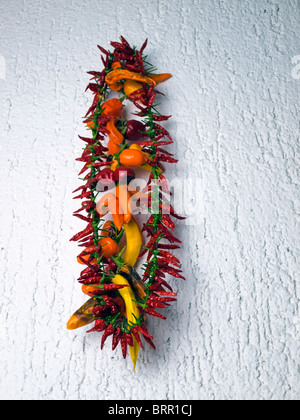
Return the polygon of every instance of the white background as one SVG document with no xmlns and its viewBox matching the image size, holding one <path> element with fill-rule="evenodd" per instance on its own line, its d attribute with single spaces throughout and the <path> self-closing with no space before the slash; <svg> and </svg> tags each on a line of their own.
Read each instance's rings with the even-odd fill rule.
<svg viewBox="0 0 300 420">
<path fill-rule="evenodd" d="M 7 399 L 299 399 L 299 355 L 300 321 L 298 309 L 299 287 L 299 99 L 300 73 L 292 60 L 300 54 L 299 35 L 299 2 L 295 0 L 129 0 L 0 0 L 0 55 L 6 64 L 6 78 L 0 81 L 1 190 L 0 211 L 1 220 L 0 345 L 0 397 Z M 177 233 L 183 241 L 183 249 L 180 253 L 187 282 L 172 282 L 179 295 L 178 302 L 166 311 L 168 321 L 150 320 L 148 329 L 155 334 L 156 353 L 149 346 L 141 355 L 136 372 L 132 372 L 130 359 L 123 361 L 120 350 L 112 354 L 109 343 L 102 353 L 99 348 L 100 335 L 85 335 L 85 329 L 69 333 L 64 327 L 70 315 L 86 300 L 76 281 L 81 267 L 76 263 L 77 247 L 68 239 L 84 226 L 71 215 L 79 207 L 70 194 L 79 184 L 77 177 L 80 166 L 74 160 L 80 156 L 82 145 L 76 136 L 85 132 L 81 122 L 92 98 L 84 92 L 89 79 L 86 71 L 102 69 L 97 43 L 108 49 L 110 40 L 117 41 L 122 33 L 130 43 L 140 46 L 149 36 L 148 59 L 162 72 L 170 72 L 175 76 L 160 89 L 167 95 L 160 109 L 174 116 L 167 126 L 175 140 L 174 152 L 181 161 L 167 173 L 184 178 L 202 179 L 204 190 L 204 218 L 199 214 L 196 227 L 178 223 Z"/>
</svg>

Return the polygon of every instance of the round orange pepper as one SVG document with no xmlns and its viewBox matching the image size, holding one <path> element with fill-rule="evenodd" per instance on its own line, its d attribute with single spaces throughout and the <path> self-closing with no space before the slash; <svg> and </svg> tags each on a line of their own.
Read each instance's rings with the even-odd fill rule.
<svg viewBox="0 0 300 420">
<path fill-rule="evenodd" d="M 120 161 L 121 165 L 131 167 L 139 167 L 145 163 L 144 159 L 144 155 L 141 151 L 137 150 L 130 149 L 126 149 L 121 153 L 120 157 Z"/>
<path fill-rule="evenodd" d="M 106 258 L 110 258 L 113 256 L 117 255 L 119 251 L 119 247 L 117 243 L 111 238 L 109 237 L 105 237 L 107 238 L 103 238 L 99 241 L 99 245 L 101 245 L 103 253 L 103 254 Z"/>
</svg>

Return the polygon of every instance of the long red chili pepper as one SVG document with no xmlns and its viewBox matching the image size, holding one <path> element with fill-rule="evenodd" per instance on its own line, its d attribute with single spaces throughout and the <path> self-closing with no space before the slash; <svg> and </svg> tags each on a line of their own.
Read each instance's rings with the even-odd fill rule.
<svg viewBox="0 0 300 420">
<path fill-rule="evenodd" d="M 122 354 L 125 359 L 129 351 L 135 365 L 139 350 L 143 345 L 142 338 L 154 349 L 153 337 L 149 332 L 145 324 L 147 315 L 162 319 L 167 318 L 157 310 L 167 308 L 177 297 L 168 281 L 168 277 L 184 279 L 182 274 L 180 260 L 171 252 L 180 248 L 181 241 L 174 234 L 176 226 L 172 218 L 182 220 L 165 197 L 171 195 L 169 185 L 164 173 L 162 163 L 173 164 L 178 162 L 173 154 L 163 148 L 174 143 L 170 134 L 160 123 L 168 120 L 172 117 L 157 113 L 156 97 L 162 93 L 157 90 L 157 84 L 169 78 L 169 74 L 153 75 L 144 55 L 149 40 L 145 41 L 140 50 L 131 47 L 123 36 L 119 42 L 111 42 L 112 52 L 98 45 L 102 54 L 101 58 L 104 68 L 101 70 L 88 72 L 92 78 L 86 89 L 93 95 L 92 103 L 87 112 L 84 120 L 92 136 L 78 136 L 86 144 L 82 154 L 76 161 L 84 164 L 78 176 L 83 176 L 84 185 L 74 190 L 75 198 L 83 201 L 80 208 L 73 215 L 88 225 L 83 230 L 72 237 L 70 241 L 76 241 L 84 250 L 78 257 L 78 261 L 85 265 L 78 279 L 85 294 L 89 295 L 89 312 L 86 317 L 88 324 L 94 316 L 95 326 L 87 332 L 103 332 L 101 343 L 102 349 L 108 337 L 112 336 L 112 349 L 114 350 L 121 344 Z M 120 178 L 116 175 L 125 159 L 130 168 L 123 168 L 127 174 L 131 173 L 131 179 L 135 177 L 134 168 L 138 166 L 150 172 L 147 187 L 142 193 L 149 197 L 148 203 L 149 219 L 143 227 L 139 227 L 131 215 L 127 218 L 129 194 L 125 182 L 125 195 L 120 199 Z M 110 205 L 106 209 L 113 213 L 112 204 L 122 204 L 124 213 L 117 209 L 109 225 L 104 224 L 102 203 L 106 206 L 108 194 L 101 200 L 97 188 L 99 182 L 103 187 L 115 183 L 116 193 L 110 192 Z M 121 115 L 127 100 L 137 108 L 133 114 L 143 118 L 143 123 L 131 120 L 127 122 Z M 129 265 L 128 260 L 134 265 L 139 254 L 139 260 L 146 256 L 146 263 L 141 270 L 141 278 L 133 266 Z M 117 256 L 115 252 L 125 232 L 127 241 L 126 252 Z M 109 100 L 110 92 L 120 92 L 120 99 Z M 141 229 L 146 233 L 146 243 L 141 250 Z M 76 329 L 76 318 L 73 317 L 72 329 Z M 115 145 L 107 145 L 108 135 Z M 79 325 L 84 323 L 85 318 L 81 317 Z M 132 147 L 132 141 L 137 142 Z M 142 292 L 137 285 L 142 286 Z"/>
</svg>

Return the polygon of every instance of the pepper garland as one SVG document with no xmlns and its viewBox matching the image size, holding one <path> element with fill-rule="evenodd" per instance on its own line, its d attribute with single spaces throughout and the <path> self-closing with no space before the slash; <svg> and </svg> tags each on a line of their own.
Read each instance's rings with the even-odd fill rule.
<svg viewBox="0 0 300 420">
<path fill-rule="evenodd" d="M 183 220 L 172 207 L 168 198 L 170 194 L 162 163 L 177 163 L 172 154 L 161 147 L 174 143 L 169 133 L 160 123 L 167 120 L 172 116 L 163 116 L 157 111 L 156 98 L 161 93 L 156 88 L 158 84 L 168 79 L 171 74 L 152 74 L 156 70 L 148 62 L 144 53 L 148 39 L 139 51 L 122 37 L 120 42 L 110 42 L 115 51 L 111 52 L 99 46 L 104 70 L 88 72 L 93 77 L 87 88 L 95 95 L 93 102 L 85 117 L 84 122 L 92 133 L 92 137 L 78 137 L 86 144 L 81 157 L 76 160 L 85 164 L 79 174 L 84 184 L 75 191 L 81 193 L 74 198 L 82 200 L 82 207 L 73 214 L 87 223 L 87 227 L 71 239 L 84 248 L 77 261 L 85 266 L 78 280 L 82 285 L 82 291 L 91 298 L 69 319 L 67 329 L 72 330 L 96 322 L 90 332 L 103 332 L 101 349 L 109 336 L 113 336 L 112 346 L 113 350 L 121 343 L 124 359 L 129 349 L 135 368 L 140 348 L 144 347 L 140 336 L 155 349 L 151 336 L 145 324 L 147 315 L 167 319 L 156 309 L 165 309 L 178 296 L 166 280 L 167 275 L 183 280 L 180 261 L 170 252 L 180 248 L 181 241 L 174 236 L 175 223 L 172 218 Z M 140 197 L 150 216 L 141 231 L 133 216 L 130 201 L 131 196 Z M 132 191 L 128 185 L 135 176 L 134 168 L 138 167 L 150 172 L 147 188 L 141 192 Z M 135 114 L 143 121 L 122 120 L 123 104 L 128 99 L 137 109 Z M 146 262 L 142 267 L 143 275 L 141 279 L 135 268 L 137 261 L 147 255 Z M 99 200 L 100 193 L 99 186 L 105 187 L 112 184 L 115 188 L 114 192 L 109 191 Z M 118 99 L 107 100 L 110 92 L 120 92 L 122 96 Z M 125 233 L 127 247 L 121 250 L 120 244 Z M 142 251 L 142 232 L 146 234 L 147 242 Z M 111 211 L 114 220 L 105 221 L 104 216 Z M 122 178 L 126 173 L 126 183 Z M 108 137 L 109 143 L 103 146 Z"/>
</svg>

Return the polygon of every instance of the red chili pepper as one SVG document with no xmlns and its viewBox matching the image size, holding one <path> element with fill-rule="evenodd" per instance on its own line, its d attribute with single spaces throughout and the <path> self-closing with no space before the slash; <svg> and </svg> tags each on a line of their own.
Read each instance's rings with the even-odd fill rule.
<svg viewBox="0 0 300 420">
<path fill-rule="evenodd" d="M 98 85 L 95 83 L 91 83 L 87 86 L 86 91 L 90 90 L 95 93 L 98 93 Z"/>
<path fill-rule="evenodd" d="M 157 293 L 163 296 L 170 296 L 177 297 L 177 294 L 175 293 L 168 292 L 160 290 L 155 293 Z"/>
<path fill-rule="evenodd" d="M 142 74 L 142 71 L 134 65 L 127 63 L 126 64 L 124 67 L 124 69 L 134 72 L 141 74 Z M 137 92 L 138 91 L 134 92 L 136 94 Z M 130 96 L 131 98 L 131 95 Z"/>
<path fill-rule="evenodd" d="M 94 306 L 92 311 L 96 318 L 97 317 L 101 317 L 101 315 L 107 308 L 106 304 L 102 305 L 102 306 L 100 305 Z"/>
<path fill-rule="evenodd" d="M 172 254 L 168 252 L 161 250 L 160 249 L 159 254 L 160 256 L 164 258 L 166 258 L 172 260 L 177 263 L 180 264 L 180 260 L 177 258 Z"/>
<path fill-rule="evenodd" d="M 178 163 L 178 160 L 173 158 L 170 156 L 159 154 L 158 159 L 160 161 L 170 163 Z"/>
<path fill-rule="evenodd" d="M 176 270 L 171 268 L 162 268 L 161 271 L 164 272 L 165 272 L 176 278 L 182 279 L 185 280 L 187 279 L 181 275 L 179 271 Z"/>
<path fill-rule="evenodd" d="M 162 217 L 162 223 L 167 227 L 173 230 L 175 229 L 175 224 L 172 220 L 168 215 L 164 214 Z"/>
<path fill-rule="evenodd" d="M 156 347 L 152 341 L 151 338 L 147 337 L 144 337 L 145 341 L 155 350 L 156 350 Z"/>
<path fill-rule="evenodd" d="M 94 245 L 94 241 L 92 240 L 82 243 L 78 244 L 79 247 L 83 247 L 86 248 Z"/>
<path fill-rule="evenodd" d="M 122 333 L 121 342 L 121 344 L 123 357 L 125 360 L 127 356 L 127 340 L 126 333 Z"/>
<path fill-rule="evenodd" d="M 166 263 L 170 265 L 170 264 L 175 266 L 176 267 L 180 268 L 181 267 L 181 263 L 173 260 L 174 259 L 164 258 L 160 258 L 157 260 L 159 265 L 160 261 L 162 263 Z"/>
<path fill-rule="evenodd" d="M 140 53 L 140 54 L 144 54 L 143 53 L 146 48 L 148 44 L 148 40 L 147 38 L 141 48 Z"/>
<path fill-rule="evenodd" d="M 110 336 L 114 334 L 114 327 L 110 324 L 106 329 L 102 337 L 101 346 L 101 350 L 103 349 L 105 342 L 109 336 Z"/>
<path fill-rule="evenodd" d="M 91 198 L 91 191 L 83 191 L 80 195 L 73 198 L 74 200 L 77 199 Z"/>
<path fill-rule="evenodd" d="M 135 60 L 129 55 L 131 54 L 125 53 L 116 53 L 114 58 L 115 58 L 116 61 L 120 61 L 127 60 L 130 62 L 132 62 Z"/>
<path fill-rule="evenodd" d="M 156 317 L 161 319 L 166 320 L 166 317 L 165 316 L 160 314 L 153 309 L 148 307 L 143 310 L 151 316 Z"/>
<path fill-rule="evenodd" d="M 79 214 L 74 214 L 74 216 L 82 220 L 87 222 L 91 222 L 91 218 L 89 216 L 89 218 Z"/>
<path fill-rule="evenodd" d="M 148 305 L 152 308 L 165 309 L 166 307 L 166 305 L 160 302 L 156 301 L 152 299 L 147 301 Z"/>
<path fill-rule="evenodd" d="M 156 295 L 151 295 L 149 298 L 150 301 L 159 302 L 163 303 L 166 302 L 173 302 L 177 300 L 178 299 L 176 299 L 172 297 L 162 297 L 155 294 Z"/>
<path fill-rule="evenodd" d="M 154 336 L 150 335 L 145 325 L 146 324 L 141 324 L 143 325 L 137 325 L 136 328 L 144 337 L 150 338 L 152 339 L 153 337 Z"/>
<path fill-rule="evenodd" d="M 155 115 L 153 115 L 153 120 L 159 122 L 165 121 L 169 120 L 172 116 L 173 115 L 169 116 Z"/>
<path fill-rule="evenodd" d="M 78 175 L 80 176 L 89 169 L 89 164 L 87 164 L 89 163 L 85 164 L 81 171 L 80 171 Z"/>
<path fill-rule="evenodd" d="M 98 47 L 102 53 L 103 53 L 108 56 L 111 54 L 102 47 L 98 45 Z"/>
<path fill-rule="evenodd" d="M 131 47 L 130 46 L 130 45 L 127 41 L 123 36 L 121 36 L 121 40 L 124 46 L 125 45 L 129 50 L 130 48 L 130 51 L 133 51 Z"/>
<path fill-rule="evenodd" d="M 93 139 L 85 138 L 87 137 L 78 136 L 79 138 L 80 139 L 85 142 L 89 144 L 90 145 L 94 144 L 95 142 L 95 140 Z"/>
<path fill-rule="evenodd" d="M 117 327 L 114 332 L 114 334 L 112 344 L 112 350 L 115 350 L 119 344 L 119 343 L 121 339 L 121 334 L 122 332 L 120 327 Z"/>
<path fill-rule="evenodd" d="M 160 226 L 160 230 L 162 234 L 163 233 L 169 241 L 173 243 L 175 242 L 182 243 L 179 239 L 174 236 L 165 226 L 161 224 Z"/>
<path fill-rule="evenodd" d="M 96 332 L 100 332 L 104 331 L 107 327 L 107 325 L 103 319 L 99 319 L 95 321 L 95 325 L 94 328 L 88 331 L 87 332 L 87 333 Z"/>
<path fill-rule="evenodd" d="M 128 345 L 128 346 L 132 347 L 134 346 L 133 339 L 132 335 L 129 333 L 127 334 L 126 335 L 126 341 Z"/>
<path fill-rule="evenodd" d="M 173 290 L 171 286 L 164 280 L 160 277 L 156 276 L 155 279 L 156 282 L 160 285 L 162 285 L 168 289 L 172 292 L 173 292 Z M 152 290 L 151 288 L 150 290 Z"/>
<path fill-rule="evenodd" d="M 134 337 L 138 343 L 141 348 L 143 348 L 143 345 L 141 340 L 140 337 L 137 327 L 134 327 L 131 329 L 131 333 Z"/>
<path fill-rule="evenodd" d="M 73 236 L 70 240 L 71 241 L 78 241 L 83 238 L 94 232 L 94 230 L 93 225 L 89 224 L 83 231 Z"/>
<path fill-rule="evenodd" d="M 112 42 L 110 43 L 113 48 L 118 50 L 122 50 L 122 51 L 126 50 L 126 46 L 123 44 L 116 42 Z"/>
</svg>

